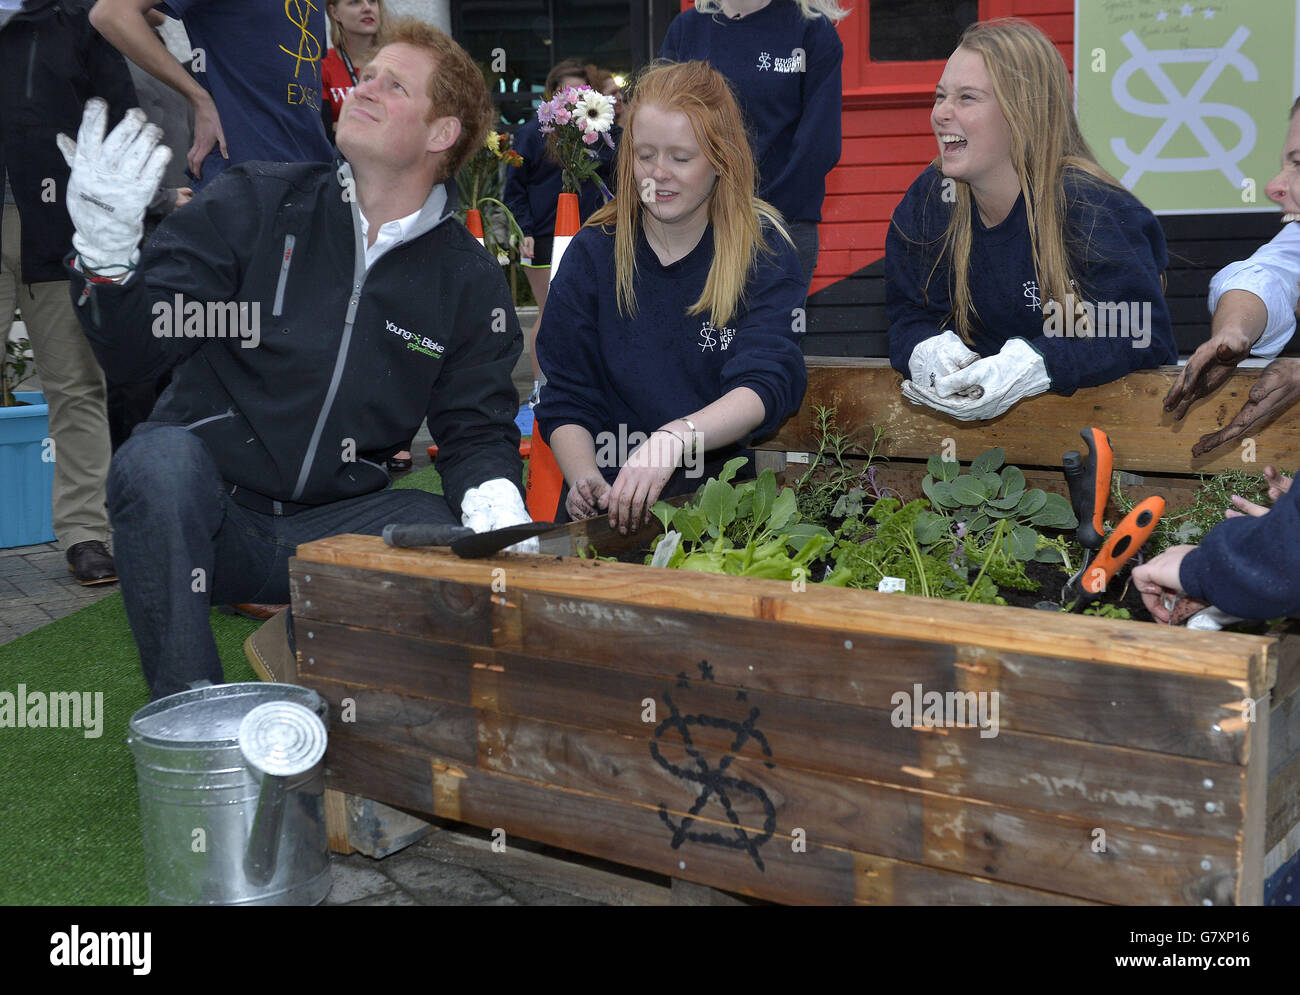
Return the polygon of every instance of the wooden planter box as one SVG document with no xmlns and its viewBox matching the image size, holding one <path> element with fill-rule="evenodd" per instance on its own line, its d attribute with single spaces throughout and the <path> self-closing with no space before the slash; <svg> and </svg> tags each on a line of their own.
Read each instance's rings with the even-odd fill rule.
<svg viewBox="0 0 1300 995">
<path fill-rule="evenodd" d="M 523 837 L 717 887 L 783 902 L 1248 904 L 1261 902 L 1264 875 L 1293 855 L 1300 832 L 1300 656 L 1285 639 L 1186 630 L 1027 610 L 705 575 L 544 555 L 506 555 L 470 562 L 441 551 L 390 550 L 376 538 L 344 536 L 301 546 L 290 567 L 300 669 L 297 679 L 331 700 L 330 786 L 394 805 Z M 1129 433 L 1114 397 L 1164 395 L 1169 373 L 1132 376 L 1122 385 L 1036 400 L 992 424 L 962 427 L 894 403 L 898 377 L 874 363 L 814 365 L 807 407 L 842 389 L 853 422 L 885 424 L 895 439 L 896 474 L 952 436 L 964 461 L 992 444 L 1005 444 L 1011 463 L 1050 467 L 1087 423 L 1109 430 L 1121 469 L 1175 474 L 1200 422 L 1130 458 L 1130 434 L 1149 443 L 1167 429 Z M 588 541 L 610 548 L 599 521 L 562 529 L 546 545 L 561 553 Z M 949 706 L 971 706 L 963 726 L 921 710 L 936 691 Z M 802 412 L 777 438 L 778 452 L 808 448 Z M 1256 437 L 1261 463 L 1295 440 L 1281 430 Z M 1016 421 L 1032 423 L 1032 436 L 1015 441 Z"/>
</svg>

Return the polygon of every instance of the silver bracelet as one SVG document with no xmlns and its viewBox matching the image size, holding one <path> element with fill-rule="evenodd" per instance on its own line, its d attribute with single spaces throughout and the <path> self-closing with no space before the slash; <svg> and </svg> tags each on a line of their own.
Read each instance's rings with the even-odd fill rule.
<svg viewBox="0 0 1300 995">
<path fill-rule="evenodd" d="M 693 454 L 697 453 L 699 448 L 699 434 L 693 422 L 689 418 L 683 417 L 679 420 L 683 421 L 691 432 L 691 444 L 686 448 Z"/>
</svg>

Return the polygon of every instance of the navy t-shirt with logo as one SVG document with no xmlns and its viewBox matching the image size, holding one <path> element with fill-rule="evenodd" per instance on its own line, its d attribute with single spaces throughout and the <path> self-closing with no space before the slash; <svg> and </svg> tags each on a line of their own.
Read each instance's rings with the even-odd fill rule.
<svg viewBox="0 0 1300 995">
<path fill-rule="evenodd" d="M 611 484 L 636 444 L 627 441 L 636 433 L 647 435 L 670 421 L 699 411 L 737 387 L 750 387 L 764 403 L 765 419 L 752 435 L 757 438 L 771 433 L 800 406 L 806 386 L 806 367 L 800 347 L 799 318 L 807 292 L 794 248 L 769 227 L 763 233 L 771 252 L 759 254 L 745 286 L 739 310 L 725 325 L 708 314 L 687 314 L 704 289 L 714 257 L 713 230 L 710 226 L 687 256 L 663 266 L 639 229 L 636 242 L 635 315 L 621 313 L 616 303 L 615 230 L 587 225 L 574 237 L 552 282 L 536 343 L 538 361 L 547 378 L 534 414 L 548 442 L 555 429 L 567 424 L 581 425 L 592 434 L 601 471 Z M 680 468 L 662 494 L 668 496 L 698 487 L 704 477 L 689 480 Z M 741 452 L 747 439 L 707 453 L 717 463 Z M 600 459 L 608 441 L 618 451 L 619 465 Z M 753 475 L 752 464 L 741 478 Z"/>
<path fill-rule="evenodd" d="M 206 186 L 227 166 L 246 161 L 332 161 L 333 151 L 322 122 L 320 64 L 328 45 L 325 5 L 307 0 L 291 0 L 286 5 L 255 0 L 170 0 L 160 6 L 164 13 L 183 21 L 192 48 L 199 53 L 189 62 L 197 80 L 210 92 L 217 107 L 230 156 L 226 161 L 216 147 L 204 160 L 201 179 L 194 187 Z"/>
<path fill-rule="evenodd" d="M 843 46 L 831 21 L 822 15 L 805 19 L 794 0 L 774 0 L 768 6 L 737 20 L 720 13 L 706 15 L 694 9 L 681 13 L 670 24 L 659 55 L 675 61 L 705 60 L 727 78 L 745 116 L 760 179 L 759 196 L 779 209 L 787 221 L 819 221 L 825 193 L 825 177 L 840 159 Z"/>
</svg>

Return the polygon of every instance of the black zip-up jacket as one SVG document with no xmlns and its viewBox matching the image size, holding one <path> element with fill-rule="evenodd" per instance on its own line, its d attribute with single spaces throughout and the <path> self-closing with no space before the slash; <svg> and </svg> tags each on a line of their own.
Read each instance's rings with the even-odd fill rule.
<svg viewBox="0 0 1300 995">
<path fill-rule="evenodd" d="M 184 208 L 170 214 L 146 245 L 136 274 L 124 284 L 89 283 L 69 264 L 73 301 L 96 354 L 111 381 L 144 382 L 174 366 L 173 382 L 157 403 L 148 423 L 184 425 L 205 441 L 236 501 L 258 511 L 276 501 L 286 513 L 379 490 L 390 482 L 381 460 L 405 446 L 425 417 L 440 448 L 438 463 L 446 499 L 457 510 L 466 490 L 494 477 L 520 484 L 518 396 L 510 375 L 523 346 L 521 332 L 500 266 L 452 215 L 456 195 L 454 180 L 434 187 L 407 241 L 388 250 L 367 272 L 351 167 L 339 159 L 333 164 L 246 163 L 230 168 Z M 226 312 L 204 302 L 233 302 Z"/>
<path fill-rule="evenodd" d="M 64 203 L 69 169 L 54 140 L 59 131 L 76 138 L 86 100 L 97 95 L 108 101 L 110 129 L 137 100 L 125 59 L 89 24 L 88 13 L 93 0 L 29 0 L 22 9 L 6 19 L 0 11 L 0 171 L 6 170 L 22 223 L 21 258 L 22 282 L 33 283 L 67 279 L 61 262 L 71 247 L 73 228 Z"/>
</svg>

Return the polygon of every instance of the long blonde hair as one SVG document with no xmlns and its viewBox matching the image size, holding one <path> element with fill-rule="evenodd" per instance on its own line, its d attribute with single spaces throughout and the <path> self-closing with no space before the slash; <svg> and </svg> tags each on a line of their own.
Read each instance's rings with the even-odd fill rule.
<svg viewBox="0 0 1300 995">
<path fill-rule="evenodd" d="M 825 16 L 834 23 L 847 16 L 851 10 L 841 9 L 835 0 L 793 0 L 799 7 L 803 16 L 808 19 L 817 16 Z M 701 13 L 706 14 L 720 12 L 721 8 L 718 0 L 695 0 L 695 8 Z"/>
<path fill-rule="evenodd" d="M 1063 306 L 1068 293 L 1074 293 L 1082 305 L 1083 284 L 1075 284 L 1076 274 L 1066 242 L 1065 224 L 1068 212 L 1064 180 L 1068 170 L 1122 190 L 1122 185 L 1098 163 L 1080 130 L 1072 105 L 1072 90 L 1066 66 L 1052 42 L 1034 24 L 1016 17 L 974 24 L 965 31 L 957 47 L 980 53 L 991 80 L 994 94 L 1011 133 L 1011 155 L 1023 195 L 1035 274 L 1044 308 L 1053 300 Z M 957 180 L 953 207 L 930 278 L 946 258 L 952 266 L 951 312 L 948 321 L 964 341 L 971 343 L 971 318 L 975 313 L 969 280 L 972 227 L 970 186 Z M 941 171 L 941 156 L 932 164 Z"/>
<path fill-rule="evenodd" d="M 330 31 L 331 45 L 337 50 L 341 52 L 345 51 L 343 34 L 337 18 L 329 16 L 328 8 L 336 8 L 343 5 L 346 0 L 328 0 L 326 5 Z M 378 29 L 371 46 L 376 50 L 384 44 L 386 14 L 384 7 L 383 0 L 374 0 L 378 15 L 377 19 Z M 348 53 L 349 57 L 355 62 L 363 53 Z M 359 73 L 362 66 L 358 64 L 356 68 Z"/>
<path fill-rule="evenodd" d="M 708 313 L 717 325 L 724 325 L 737 313 L 743 298 L 743 291 L 760 252 L 771 252 L 761 232 L 765 222 L 789 242 L 790 237 L 778 210 L 756 197 L 756 170 L 739 107 L 724 76 L 702 61 L 679 63 L 656 60 L 638 77 L 627 110 L 622 152 L 617 156 L 617 192 L 615 198 L 591 215 L 587 226 L 614 226 L 617 304 L 622 315 L 635 315 L 636 238 L 641 219 L 640 188 L 635 175 L 635 155 L 630 153 L 639 108 L 651 105 L 665 111 L 684 113 L 690 119 L 696 141 L 719 176 L 708 204 L 708 217 L 713 229 L 714 255 L 703 291 L 686 314 Z"/>
</svg>

